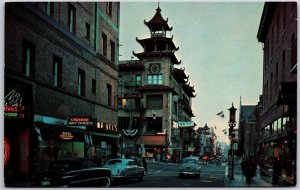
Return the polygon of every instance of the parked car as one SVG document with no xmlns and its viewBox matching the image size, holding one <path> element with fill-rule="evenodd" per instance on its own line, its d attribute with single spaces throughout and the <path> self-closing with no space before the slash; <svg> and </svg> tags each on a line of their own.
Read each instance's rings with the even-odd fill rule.
<svg viewBox="0 0 300 190">
<path fill-rule="evenodd" d="M 184 158 L 182 164 L 180 168 L 179 176 L 193 176 L 200 177 L 201 169 L 201 164 L 198 157 L 191 156 L 189 157 Z"/>
<path fill-rule="evenodd" d="M 122 159 L 118 158 L 116 159 L 112 159 L 108 160 L 106 164 L 103 167 L 111 169 L 112 173 L 111 177 L 113 181 L 118 181 L 122 180 L 127 183 L 128 179 L 138 179 L 141 181 L 142 181 L 144 176 L 145 170 L 145 168 L 141 166 L 138 166 L 135 160 L 131 159 Z"/>
<path fill-rule="evenodd" d="M 64 159 L 59 159 L 51 163 L 46 171 L 36 172 L 32 177 L 32 186 L 39 187 L 109 187 L 111 184 L 111 170 L 107 168 L 101 168 L 96 164 L 94 160 L 86 158 L 62 158 Z"/>
</svg>

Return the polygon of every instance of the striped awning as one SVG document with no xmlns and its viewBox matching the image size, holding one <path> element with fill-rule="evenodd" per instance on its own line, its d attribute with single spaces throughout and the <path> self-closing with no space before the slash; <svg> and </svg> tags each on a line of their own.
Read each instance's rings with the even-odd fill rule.
<svg viewBox="0 0 300 190">
<path fill-rule="evenodd" d="M 137 140 L 137 145 L 145 144 L 143 145 L 146 147 L 166 147 L 167 143 L 166 142 L 166 136 L 164 135 L 146 135 L 148 136 L 143 136 L 143 139 L 140 135 Z"/>
</svg>

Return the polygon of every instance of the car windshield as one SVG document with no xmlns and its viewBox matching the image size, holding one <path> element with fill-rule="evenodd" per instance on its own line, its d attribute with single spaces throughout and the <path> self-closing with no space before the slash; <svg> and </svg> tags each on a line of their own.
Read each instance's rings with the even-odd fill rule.
<svg viewBox="0 0 300 190">
<path fill-rule="evenodd" d="M 197 164 L 197 160 L 193 159 L 185 159 L 184 158 L 183 163 L 190 163 Z"/>
<path fill-rule="evenodd" d="M 110 162 L 109 160 L 107 164 L 111 165 L 123 163 L 122 162 L 121 160 L 110 160 Z"/>
<path fill-rule="evenodd" d="M 64 170 L 73 169 L 77 169 L 81 167 L 81 165 L 79 161 L 69 160 L 60 160 L 53 162 L 51 166 L 50 167 L 50 168 L 55 169 L 66 169 Z"/>
</svg>

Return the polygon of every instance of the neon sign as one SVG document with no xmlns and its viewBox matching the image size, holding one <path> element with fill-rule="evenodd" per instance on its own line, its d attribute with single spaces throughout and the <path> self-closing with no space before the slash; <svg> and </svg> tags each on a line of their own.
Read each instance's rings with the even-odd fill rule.
<svg viewBox="0 0 300 190">
<path fill-rule="evenodd" d="M 103 129 L 111 131 L 118 131 L 117 126 L 113 124 L 109 124 L 102 122 L 97 122 L 97 129 Z"/>
<path fill-rule="evenodd" d="M 89 117 L 71 117 L 69 118 L 68 119 L 68 125 L 71 126 L 94 126 L 94 122 L 95 123 L 93 118 Z"/>
<path fill-rule="evenodd" d="M 4 117 L 7 118 L 24 118 L 25 116 L 25 106 L 17 106 L 5 105 L 4 108 Z"/>
<path fill-rule="evenodd" d="M 66 139 L 67 140 L 75 138 L 74 137 L 71 132 L 62 132 L 59 137 L 61 139 Z"/>
</svg>

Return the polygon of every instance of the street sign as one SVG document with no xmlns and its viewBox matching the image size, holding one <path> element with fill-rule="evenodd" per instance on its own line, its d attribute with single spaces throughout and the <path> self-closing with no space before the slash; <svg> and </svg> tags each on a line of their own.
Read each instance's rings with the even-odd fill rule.
<svg viewBox="0 0 300 190">
<path fill-rule="evenodd" d="M 186 121 L 184 122 L 180 121 L 179 120 L 178 125 L 180 128 L 189 127 L 194 127 L 195 126 L 193 121 Z"/>
</svg>

